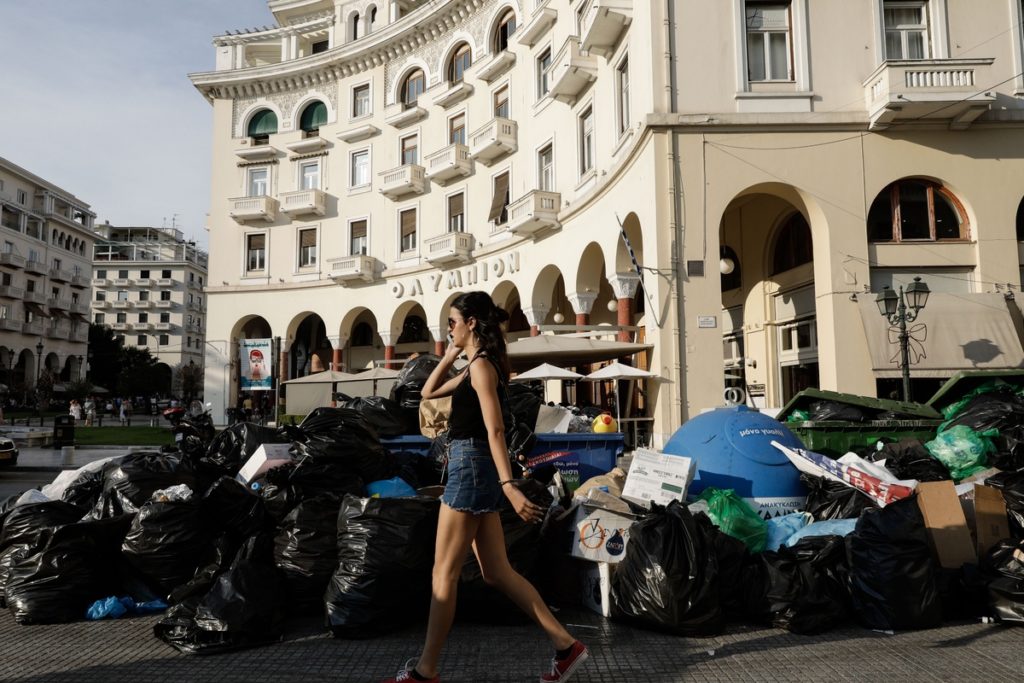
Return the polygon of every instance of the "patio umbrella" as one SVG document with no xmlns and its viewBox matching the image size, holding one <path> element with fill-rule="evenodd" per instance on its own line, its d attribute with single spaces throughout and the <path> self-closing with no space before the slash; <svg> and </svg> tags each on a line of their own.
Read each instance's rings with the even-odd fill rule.
<svg viewBox="0 0 1024 683">
<path fill-rule="evenodd" d="M 516 376 L 512 381 L 555 380 L 573 380 L 580 379 L 584 376 L 578 373 L 546 363 L 542 364 Z M 544 398 L 546 402 L 546 385 L 544 391 Z"/>
<path fill-rule="evenodd" d="M 533 337 L 525 337 L 508 344 L 509 361 L 514 369 L 530 367 L 538 363 L 556 363 L 563 366 L 576 366 L 621 358 L 652 349 L 653 345 L 591 339 L 566 335 L 540 335 Z"/>
<path fill-rule="evenodd" d="M 618 391 L 618 380 L 635 380 L 655 378 L 660 377 L 651 372 L 620 363 L 616 361 L 607 366 L 596 371 L 586 376 L 583 381 L 590 381 L 594 382 L 610 380 L 616 380 L 615 387 L 616 423 L 620 422 L 621 412 Z"/>
<path fill-rule="evenodd" d="M 373 367 L 372 369 L 352 374 L 346 379 L 341 380 L 341 382 L 366 381 L 372 381 L 372 387 L 373 395 L 377 396 L 377 381 L 393 379 L 397 377 L 401 372 L 389 368 L 377 367 Z"/>
</svg>

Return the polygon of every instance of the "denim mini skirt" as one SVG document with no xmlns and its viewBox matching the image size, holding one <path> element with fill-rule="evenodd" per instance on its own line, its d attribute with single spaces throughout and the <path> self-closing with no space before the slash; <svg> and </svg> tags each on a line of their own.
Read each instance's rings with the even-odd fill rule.
<svg viewBox="0 0 1024 683">
<path fill-rule="evenodd" d="M 453 510 L 475 514 L 483 514 L 498 511 L 502 493 L 499 483 L 499 476 L 486 439 L 473 438 L 451 440 L 446 473 L 447 479 L 441 501 Z"/>
</svg>

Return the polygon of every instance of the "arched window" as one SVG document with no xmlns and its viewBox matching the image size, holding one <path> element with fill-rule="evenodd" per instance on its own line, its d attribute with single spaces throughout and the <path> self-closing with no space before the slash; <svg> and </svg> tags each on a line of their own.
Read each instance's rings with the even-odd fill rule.
<svg viewBox="0 0 1024 683">
<path fill-rule="evenodd" d="M 377 13 L 378 11 L 376 6 L 372 6 L 369 10 L 369 20 L 368 24 L 371 31 L 373 30 L 377 21 Z"/>
<path fill-rule="evenodd" d="M 448 81 L 452 84 L 462 83 L 465 72 L 470 66 L 472 62 L 472 58 L 470 46 L 466 43 L 462 43 L 456 49 L 451 59 L 447 69 L 447 75 Z"/>
<path fill-rule="evenodd" d="M 1016 215 L 1016 233 L 1018 241 L 1024 241 L 1024 200 L 1023 198 L 1018 207 Z"/>
<path fill-rule="evenodd" d="M 401 91 L 401 100 L 405 108 L 410 108 L 416 105 L 417 99 L 425 91 L 425 75 L 421 69 L 415 69 L 406 77 L 402 84 Z"/>
<path fill-rule="evenodd" d="M 251 138 L 254 145 L 269 144 L 269 135 L 278 133 L 278 123 L 276 114 L 272 111 L 268 109 L 262 109 L 254 114 L 250 120 L 247 129 L 247 136 Z"/>
<path fill-rule="evenodd" d="M 356 325 L 352 333 L 351 342 L 351 346 L 372 346 L 373 342 L 373 330 L 369 324 L 364 322 L 362 322 Z"/>
<path fill-rule="evenodd" d="M 407 316 L 403 324 L 403 330 L 396 343 L 400 344 L 407 343 L 426 342 L 430 340 L 430 336 L 425 321 L 420 316 L 414 315 Z"/>
<path fill-rule="evenodd" d="M 935 241 L 940 240 L 962 240 L 968 238 L 968 228 L 963 210 L 958 201 L 948 190 L 935 183 L 923 180 L 903 179 L 888 186 L 876 197 L 869 210 L 867 222 L 869 242 Z"/>
<path fill-rule="evenodd" d="M 812 258 L 812 240 L 810 228 L 802 213 L 797 212 L 787 218 L 779 230 L 773 253 L 772 275 L 784 272 L 803 264 L 811 262 Z"/>
<path fill-rule="evenodd" d="M 317 135 L 320 127 L 327 123 L 327 109 L 325 104 L 320 101 L 314 101 L 305 107 L 300 116 L 300 128 L 306 137 L 312 137 Z"/>
<path fill-rule="evenodd" d="M 734 289 L 741 287 L 740 263 L 736 253 L 730 246 L 722 245 L 720 249 L 721 279 L 721 288 L 723 292 Z M 729 272 L 724 272 L 731 263 Z"/>
<path fill-rule="evenodd" d="M 493 51 L 496 53 L 509 49 L 509 40 L 516 30 L 516 18 L 513 10 L 509 9 L 500 17 L 493 39 Z"/>
<path fill-rule="evenodd" d="M 354 13 L 350 19 L 349 35 L 351 40 L 357 40 L 360 36 L 360 17 L 359 13 Z"/>
</svg>

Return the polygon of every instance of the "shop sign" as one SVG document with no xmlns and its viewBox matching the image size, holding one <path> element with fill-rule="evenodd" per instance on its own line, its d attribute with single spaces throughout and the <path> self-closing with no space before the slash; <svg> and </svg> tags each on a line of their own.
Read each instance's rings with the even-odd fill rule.
<svg viewBox="0 0 1024 683">
<path fill-rule="evenodd" d="M 497 281 L 520 270 L 520 258 L 518 250 L 500 256 L 484 260 L 463 268 L 446 271 L 436 271 L 424 277 L 409 278 L 396 281 L 391 284 L 391 290 L 395 298 L 407 298 L 423 296 L 424 292 L 458 291 L 477 287 L 492 280 Z"/>
</svg>

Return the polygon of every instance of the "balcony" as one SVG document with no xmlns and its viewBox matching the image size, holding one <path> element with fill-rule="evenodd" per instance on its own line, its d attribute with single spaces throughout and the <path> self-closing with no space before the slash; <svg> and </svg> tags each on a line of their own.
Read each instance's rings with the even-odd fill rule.
<svg viewBox="0 0 1024 683">
<path fill-rule="evenodd" d="M 8 285 L 0 285 L 0 298 L 20 300 L 24 297 L 24 289 Z"/>
<path fill-rule="evenodd" d="M 46 336 L 50 338 L 59 339 L 67 339 L 70 334 L 70 321 L 64 320 L 54 320 L 46 329 Z"/>
<path fill-rule="evenodd" d="M 203 290 L 203 284 L 199 280 L 193 279 L 187 280 L 187 287 L 190 289 Z"/>
<path fill-rule="evenodd" d="M 499 158 L 507 154 L 515 152 L 518 148 L 518 125 L 516 121 L 500 117 L 495 117 L 485 125 L 472 133 L 470 137 L 470 157 L 488 166 Z"/>
<path fill-rule="evenodd" d="M 550 73 L 550 88 L 549 95 L 557 100 L 572 104 L 587 86 L 597 78 L 597 61 L 594 57 L 581 54 L 579 39 L 571 36 L 565 42 L 552 61 Z"/>
<path fill-rule="evenodd" d="M 472 173 L 472 163 L 467 145 L 458 143 L 453 143 L 426 157 L 426 176 L 431 180 L 444 183 L 456 178 L 468 176 Z"/>
<path fill-rule="evenodd" d="M 131 286 L 132 282 L 131 278 L 117 278 L 112 280 L 112 285 L 119 287 L 126 287 Z"/>
<path fill-rule="evenodd" d="M 37 336 L 41 336 L 44 332 L 44 321 L 42 318 L 38 318 L 30 322 L 24 322 L 22 325 L 22 333 L 26 335 Z"/>
<path fill-rule="evenodd" d="M 116 331 L 127 331 L 131 329 L 131 324 L 126 322 L 115 322 L 110 324 L 111 328 Z"/>
<path fill-rule="evenodd" d="M 157 281 L 157 285 L 163 287 L 168 287 L 174 285 L 174 280 L 171 278 L 159 278 Z"/>
<path fill-rule="evenodd" d="M 133 302 L 128 300 L 115 300 L 111 302 L 111 308 L 116 309 L 125 310 L 133 307 Z"/>
<path fill-rule="evenodd" d="M 360 141 L 374 136 L 380 133 L 380 129 L 370 124 L 367 124 L 336 133 L 336 137 L 343 142 L 350 143 Z"/>
<path fill-rule="evenodd" d="M 491 83 L 502 75 L 514 65 L 516 60 L 516 54 L 508 50 L 503 50 L 495 55 L 489 60 L 479 67 L 477 72 L 477 76 L 486 82 Z"/>
<path fill-rule="evenodd" d="M 153 324 L 156 331 L 171 331 L 173 328 L 173 324 L 168 322 L 158 322 Z"/>
<path fill-rule="evenodd" d="M 70 306 L 69 311 L 83 316 L 87 316 L 89 312 L 90 307 L 88 303 L 79 301 L 77 302 L 73 301 Z"/>
<path fill-rule="evenodd" d="M 71 276 L 70 285 L 71 287 L 80 289 L 84 289 L 89 287 L 89 279 L 83 275 L 79 274 L 75 274 Z"/>
<path fill-rule="evenodd" d="M 229 214 L 236 222 L 241 223 L 248 221 L 261 219 L 267 222 L 273 222 L 277 218 L 278 204 L 277 199 L 265 195 L 261 196 L 232 198 L 228 200 L 230 205 Z"/>
<path fill-rule="evenodd" d="M 155 280 L 152 278 L 140 278 L 142 277 L 133 279 L 134 286 L 145 287 L 151 287 L 155 285 Z"/>
<path fill-rule="evenodd" d="M 606 56 L 610 54 L 627 26 L 631 23 L 632 16 L 633 0 L 585 0 L 585 8 L 580 18 L 581 47 L 589 52 Z"/>
<path fill-rule="evenodd" d="M 134 307 L 138 309 L 150 309 L 153 305 L 153 301 L 146 299 L 148 300 L 139 300 L 134 302 Z"/>
<path fill-rule="evenodd" d="M 154 307 L 162 309 L 169 309 L 174 306 L 174 302 L 169 300 L 158 300 L 154 302 Z"/>
<path fill-rule="evenodd" d="M 407 106 L 403 103 L 399 102 L 388 106 L 385 110 L 385 123 L 399 129 L 406 127 L 426 117 L 427 115 L 427 110 L 419 106 Z"/>
<path fill-rule="evenodd" d="M 52 281 L 65 283 L 70 282 L 73 275 L 72 271 L 67 270 L 55 267 L 49 269 L 48 276 Z"/>
<path fill-rule="evenodd" d="M 149 331 L 153 329 L 155 324 L 151 322 L 137 322 L 132 324 L 134 330 L 139 331 Z"/>
<path fill-rule="evenodd" d="M 92 286 L 97 287 L 106 286 L 110 284 L 110 280 L 107 278 L 93 277 L 91 281 Z"/>
<path fill-rule="evenodd" d="M 187 309 L 195 311 L 202 311 L 203 307 L 201 302 L 197 300 L 187 302 Z"/>
<path fill-rule="evenodd" d="M 25 262 L 24 269 L 29 273 L 39 275 L 46 275 L 49 270 L 45 264 L 36 260 L 29 260 Z"/>
<path fill-rule="evenodd" d="M 10 318 L 0 318 L 0 331 L 6 331 L 21 332 L 23 328 L 23 322 Z"/>
<path fill-rule="evenodd" d="M 26 263 L 26 259 L 23 257 L 13 252 L 4 252 L 0 254 L 0 266 L 19 269 L 25 267 Z"/>
<path fill-rule="evenodd" d="M 434 100 L 434 104 L 443 108 L 449 108 L 469 97 L 474 91 L 473 86 L 464 81 L 453 84 L 445 83 L 448 87 L 437 95 Z"/>
<path fill-rule="evenodd" d="M 102 310 L 110 306 L 110 302 L 105 300 L 96 300 L 91 303 L 93 308 Z"/>
<path fill-rule="evenodd" d="M 325 212 L 325 193 L 318 189 L 306 189 L 308 190 L 293 191 L 280 194 L 281 210 L 290 217 L 309 215 L 323 216 Z"/>
<path fill-rule="evenodd" d="M 974 120 L 989 109 L 996 97 L 992 92 L 983 90 L 993 81 L 992 58 L 973 59 L 947 59 L 886 61 L 863 83 L 868 112 L 870 130 L 884 130 L 894 123 L 911 121 L 948 122 L 949 129 L 960 130 L 968 128 Z"/>
<path fill-rule="evenodd" d="M 382 180 L 380 193 L 392 199 L 396 199 L 409 194 L 419 194 L 423 192 L 425 187 L 425 171 L 422 166 L 415 164 L 407 164 L 402 166 L 380 173 Z"/>
<path fill-rule="evenodd" d="M 532 47 L 548 32 L 555 23 L 557 19 L 557 11 L 547 6 L 547 1 L 538 6 L 522 28 L 517 34 L 516 38 L 521 45 Z"/>
<path fill-rule="evenodd" d="M 69 340 L 73 342 L 81 342 L 83 343 L 88 341 L 88 326 L 84 325 L 80 325 L 72 329 Z"/>
<path fill-rule="evenodd" d="M 376 278 L 377 259 L 371 256 L 363 255 L 352 256 L 329 260 L 330 268 L 330 277 L 339 284 L 346 284 L 356 281 L 371 282 Z"/>
<path fill-rule="evenodd" d="M 249 139 L 245 139 L 242 143 L 249 145 L 235 150 L 235 155 L 245 161 L 255 161 L 268 160 L 272 159 L 278 155 L 278 150 L 268 144 L 256 145 L 249 144 Z"/>
<path fill-rule="evenodd" d="M 66 298 L 52 298 L 47 301 L 47 304 L 51 310 L 69 311 L 71 307 L 71 300 Z"/>
<path fill-rule="evenodd" d="M 443 265 L 466 263 L 472 260 L 472 253 L 474 246 L 474 239 L 471 233 L 453 232 L 426 240 L 425 244 L 427 261 L 434 265 Z"/>
<path fill-rule="evenodd" d="M 26 291 L 24 295 L 24 302 L 29 303 L 33 303 L 41 306 L 46 305 L 47 302 L 45 294 L 41 291 Z"/>
<path fill-rule="evenodd" d="M 295 154 L 306 154 L 316 152 L 323 149 L 327 146 L 327 140 L 317 135 L 303 138 L 297 141 L 287 143 L 285 146 L 289 151 Z"/>
<path fill-rule="evenodd" d="M 560 227 L 557 217 L 561 202 L 560 193 L 534 190 L 514 202 L 509 207 L 509 214 L 508 231 L 514 234 L 532 236 L 543 230 Z"/>
</svg>

